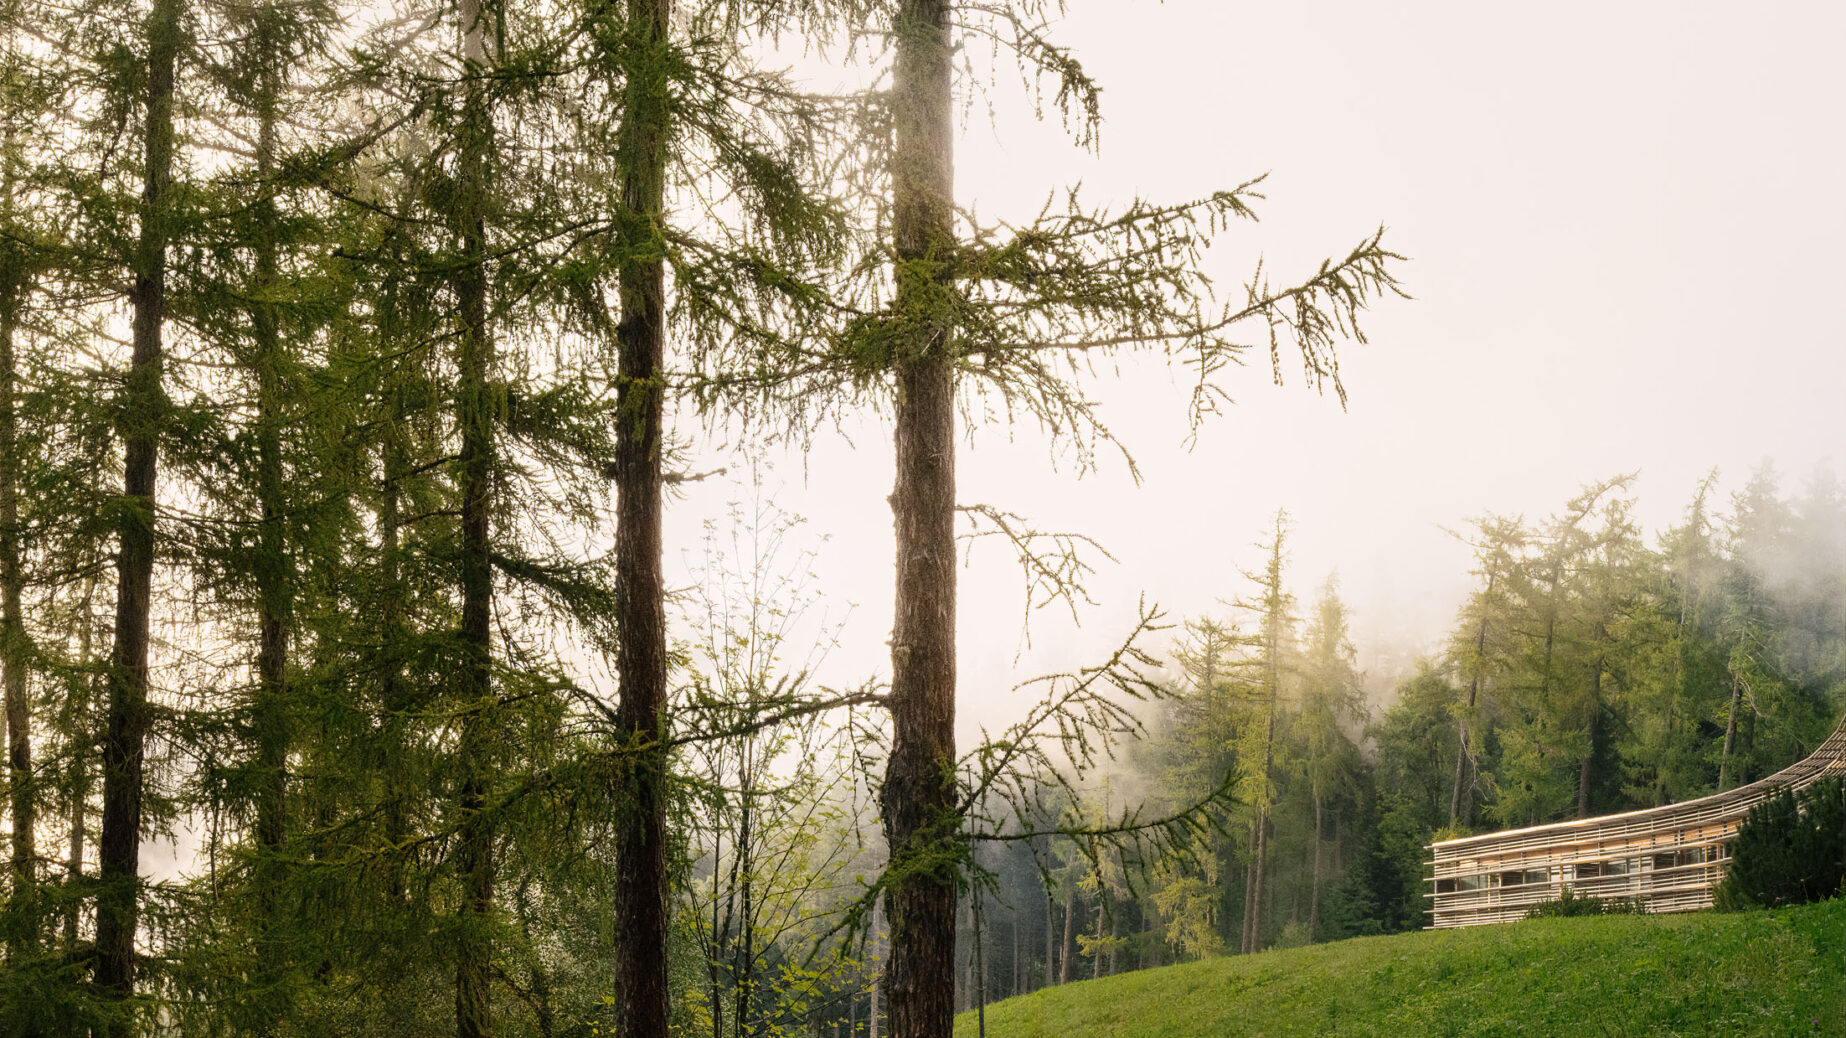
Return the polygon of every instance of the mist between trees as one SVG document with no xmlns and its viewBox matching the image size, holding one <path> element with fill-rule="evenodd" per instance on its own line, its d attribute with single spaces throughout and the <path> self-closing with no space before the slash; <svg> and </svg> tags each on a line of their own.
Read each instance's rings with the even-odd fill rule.
<svg viewBox="0 0 1846 1038">
<path fill-rule="evenodd" d="M 1016 991 L 1172 961 L 1421 925 L 1421 848 L 1434 834 L 1622 810 L 1741 784 L 1803 755 L 1833 725 L 1846 687 L 1846 502 L 1825 477 L 1787 498 L 1766 471 L 1726 499 L 1709 483 L 1675 529 L 1637 530 L 1624 478 L 1596 484 L 1544 520 L 1489 516 L 1466 528 L 1480 580 L 1446 650 L 1370 709 L 1335 585 L 1303 594 L 1289 575 L 1286 515 L 1262 532 L 1220 616 L 1166 619 L 1154 604 L 1063 672 L 1024 682 L 1039 698 L 1012 726 L 956 746 L 956 589 L 966 537 L 996 540 L 1017 556 L 1031 606 L 1083 603 L 1091 546 L 1060 522 L 956 498 L 956 446 L 978 422 L 1033 425 L 1082 471 L 1119 444 L 1096 408 L 1121 364 L 1167 364 L 1187 378 L 1191 421 L 1209 421 L 1241 374 L 1344 395 L 1337 358 L 1375 302 L 1397 299 L 1401 258 L 1368 231 L 1304 271 L 1258 270 L 1222 291 L 1200 267 L 1213 237 L 1252 236 L 1262 180 L 1203 184 L 1188 200 L 1101 199 L 1047 183 L 1043 210 L 1011 224 L 976 217 L 979 184 L 956 196 L 953 140 L 983 91 L 1020 88 L 1084 148 L 1096 145 L 1101 91 L 1057 37 L 1055 1 L 643 0 L 411 7 L 159 0 L 75 6 L 0 0 L 7 34 L 0 115 L 0 672 L 8 734 L 0 1027 L 17 1034 L 742 1035 L 948 1035 L 953 1012 Z M 889 677 L 823 687 L 806 624 L 816 597 L 791 520 L 758 499 L 713 525 L 696 587 L 667 587 L 662 510 L 697 447 L 718 436 L 801 445 L 852 414 L 892 428 L 895 607 Z M 815 92 L 764 57 L 797 40 L 873 85 L 861 92 Z M 143 850 L 177 838 L 194 853 L 159 873 Z"/>
<path fill-rule="evenodd" d="M 1702 493 L 1683 527 L 1646 538 L 1628 518 L 1625 481 L 1597 485 L 1544 522 L 1491 517 L 1472 527 L 1481 580 L 1447 651 L 1369 713 L 1335 587 L 1301 597 L 1287 572 L 1288 523 L 1279 513 L 1219 616 L 1167 621 L 1152 603 L 1094 657 L 1024 684 L 1040 698 L 1010 727 L 956 746 L 956 581 L 965 537 L 1004 543 L 1021 565 L 1030 606 L 1083 602 L 1090 546 L 1059 523 L 956 499 L 955 446 L 976 421 L 1034 424 L 1083 469 L 1117 444 L 1095 407 L 1119 363 L 1168 363 L 1189 379 L 1191 420 L 1208 420 L 1247 361 L 1343 399 L 1337 356 L 1369 306 L 1396 295 L 1400 260 L 1371 232 L 1316 266 L 1217 291 L 1199 265 L 1213 236 L 1250 231 L 1261 181 L 1202 185 L 1192 200 L 1090 200 L 1057 184 L 1031 220 L 983 224 L 954 192 L 953 138 L 968 100 L 1016 81 L 1084 147 L 1096 143 L 1100 89 L 1056 39 L 1056 3 L 841 0 L 393 6 L 168 0 L 84 6 L 0 0 L 0 676 L 8 731 L 0 1028 L 22 1035 L 948 1035 L 954 1011 L 1014 991 L 1176 960 L 1420 925 L 1420 850 L 1432 833 L 1618 809 L 1745 782 L 1805 752 L 1838 714 L 1842 677 L 1841 493 L 1819 481 L 1789 504 L 1766 473 L 1725 504 Z M 800 527 L 759 499 L 712 524 L 695 586 L 666 586 L 662 511 L 696 446 L 719 434 L 799 445 L 850 413 L 893 426 L 896 607 L 889 678 L 823 686 Z M 860 93 L 817 93 L 762 60 L 792 40 L 811 41 L 874 85 Z M 176 839 L 189 851 L 179 870 L 158 870 L 143 851 Z"/>
</svg>

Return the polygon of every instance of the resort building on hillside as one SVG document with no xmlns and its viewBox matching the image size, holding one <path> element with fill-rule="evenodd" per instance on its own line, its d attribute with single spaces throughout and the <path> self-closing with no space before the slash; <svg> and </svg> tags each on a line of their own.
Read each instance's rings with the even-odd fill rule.
<svg viewBox="0 0 1846 1038">
<path fill-rule="evenodd" d="M 1730 842 L 1749 810 L 1783 788 L 1800 789 L 1826 775 L 1846 773 L 1846 719 L 1811 756 L 1764 779 L 1731 790 L 1677 804 L 1442 841 L 1432 844 L 1432 928 L 1448 928 L 1520 920 L 1537 904 L 1558 899 L 1566 889 L 1600 898 L 1639 898 L 1648 912 L 1682 912 L 1708 907 L 1728 862 Z"/>
</svg>

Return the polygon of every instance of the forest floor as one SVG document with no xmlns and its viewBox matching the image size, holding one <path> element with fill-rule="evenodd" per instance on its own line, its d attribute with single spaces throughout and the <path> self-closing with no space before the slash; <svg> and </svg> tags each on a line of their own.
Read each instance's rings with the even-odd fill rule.
<svg viewBox="0 0 1846 1038">
<path fill-rule="evenodd" d="M 1214 1038 L 1249 1035 L 1482 1036 L 1720 1035 L 1741 1036 L 1846 1035 L 1846 897 L 1777 911 L 1547 919 L 1475 928 L 1371 937 L 1245 956 L 1219 958 L 1054 987 L 986 1007 L 986 1033 L 993 1038 Z M 977 1038 L 977 1019 L 972 1011 L 956 1018 L 955 1038 Z"/>
</svg>

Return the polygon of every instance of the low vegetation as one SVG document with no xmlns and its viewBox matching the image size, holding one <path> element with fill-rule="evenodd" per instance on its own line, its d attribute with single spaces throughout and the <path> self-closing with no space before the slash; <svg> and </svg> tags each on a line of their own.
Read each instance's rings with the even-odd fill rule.
<svg viewBox="0 0 1846 1038">
<path fill-rule="evenodd" d="M 1731 911 L 1801 904 L 1836 896 L 1846 889 L 1846 782 L 1836 775 L 1801 791 L 1785 790 L 1751 810 L 1736 838 L 1731 865 L 1714 895 L 1718 909 Z"/>
<path fill-rule="evenodd" d="M 1202 961 L 1051 988 L 986 1008 L 986 1033 L 1001 1038 L 1209 1038 L 1248 1035 L 1763 1035 L 1846 1034 L 1846 899 L 1752 913 L 1542 919 L 1498 926 L 1353 939 L 1324 945 Z M 980 1031 L 975 1013 L 957 1018 L 957 1038 L 973 1038 Z"/>
</svg>

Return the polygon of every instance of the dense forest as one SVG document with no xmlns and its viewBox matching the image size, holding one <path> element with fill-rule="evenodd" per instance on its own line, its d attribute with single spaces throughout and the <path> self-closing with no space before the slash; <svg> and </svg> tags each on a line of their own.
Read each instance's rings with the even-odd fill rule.
<svg viewBox="0 0 1846 1038">
<path fill-rule="evenodd" d="M 1767 471 L 1727 499 L 1710 483 L 1674 530 L 1639 531 L 1625 479 L 1594 486 L 1542 524 L 1491 516 L 1472 528 L 1480 581 L 1448 649 L 1380 704 L 1368 699 L 1335 584 L 1298 598 L 1281 512 L 1223 614 L 1168 627 L 1151 606 L 1111 653 L 1030 685 L 1043 696 L 1012 728 L 956 746 L 956 587 L 967 537 L 996 537 L 1018 556 L 1033 602 L 1084 599 L 1082 540 L 956 497 L 955 452 L 967 424 L 1032 425 L 1083 469 L 1116 444 L 1096 405 L 1118 363 L 1168 364 L 1192 386 L 1187 418 L 1208 422 L 1249 360 L 1344 399 L 1337 358 L 1371 305 L 1398 296 L 1399 260 L 1377 231 L 1293 276 L 1262 267 L 1227 294 L 1201 272 L 1203 250 L 1253 220 L 1261 183 L 1206 184 L 1189 200 L 1094 203 L 1055 183 L 1034 220 L 984 223 L 956 192 L 953 140 L 977 93 L 1017 85 L 1083 147 L 1095 146 L 1100 88 L 1055 36 L 1056 0 L 606 0 L 401 6 L 312 0 L 0 1 L 0 678 L 6 724 L 0 1033 L 24 1035 L 873 1035 L 943 1038 L 955 1010 L 1007 993 L 1186 958 L 1419 926 L 1421 848 L 1434 832 L 1529 822 L 1682 798 L 1760 777 L 1824 735 L 1846 689 L 1846 499 L 1823 478 L 1789 500 Z M 801 444 L 852 415 L 882 423 L 896 467 L 890 672 L 836 686 L 818 680 L 801 525 L 758 497 L 708 527 L 695 585 L 668 587 L 666 510 L 703 442 Z M 814 92 L 779 51 L 835 61 L 865 88 Z"/>
<path fill-rule="evenodd" d="M 1145 738 L 1084 795 L 1093 813 L 1128 791 L 1173 805 L 1195 802 L 1229 774 L 1233 795 L 1210 808 L 1212 829 L 1142 862 L 1063 840 L 1048 854 L 977 854 L 997 883 L 964 922 L 965 946 L 982 948 L 986 965 L 964 950 L 963 1004 L 1080 978 L 1193 958 L 1420 928 L 1427 924 L 1427 844 L 1436 839 L 1676 802 L 1757 780 L 1808 755 L 1839 723 L 1846 708 L 1846 489 L 1824 468 L 1791 496 L 1768 465 L 1727 495 L 1714 474 L 1699 486 L 1677 525 L 1649 533 L 1637 524 L 1630 476 L 1594 483 L 1542 520 L 1487 514 L 1457 532 L 1473 547 L 1475 585 L 1443 647 L 1381 697 L 1371 696 L 1348 632 L 1349 614 L 1332 579 L 1298 597 L 1286 573 L 1288 526 L 1285 514 L 1247 555 L 1246 587 L 1226 589 L 1224 615 L 1187 620 L 1171 648 L 1166 689 Z"/>
</svg>

